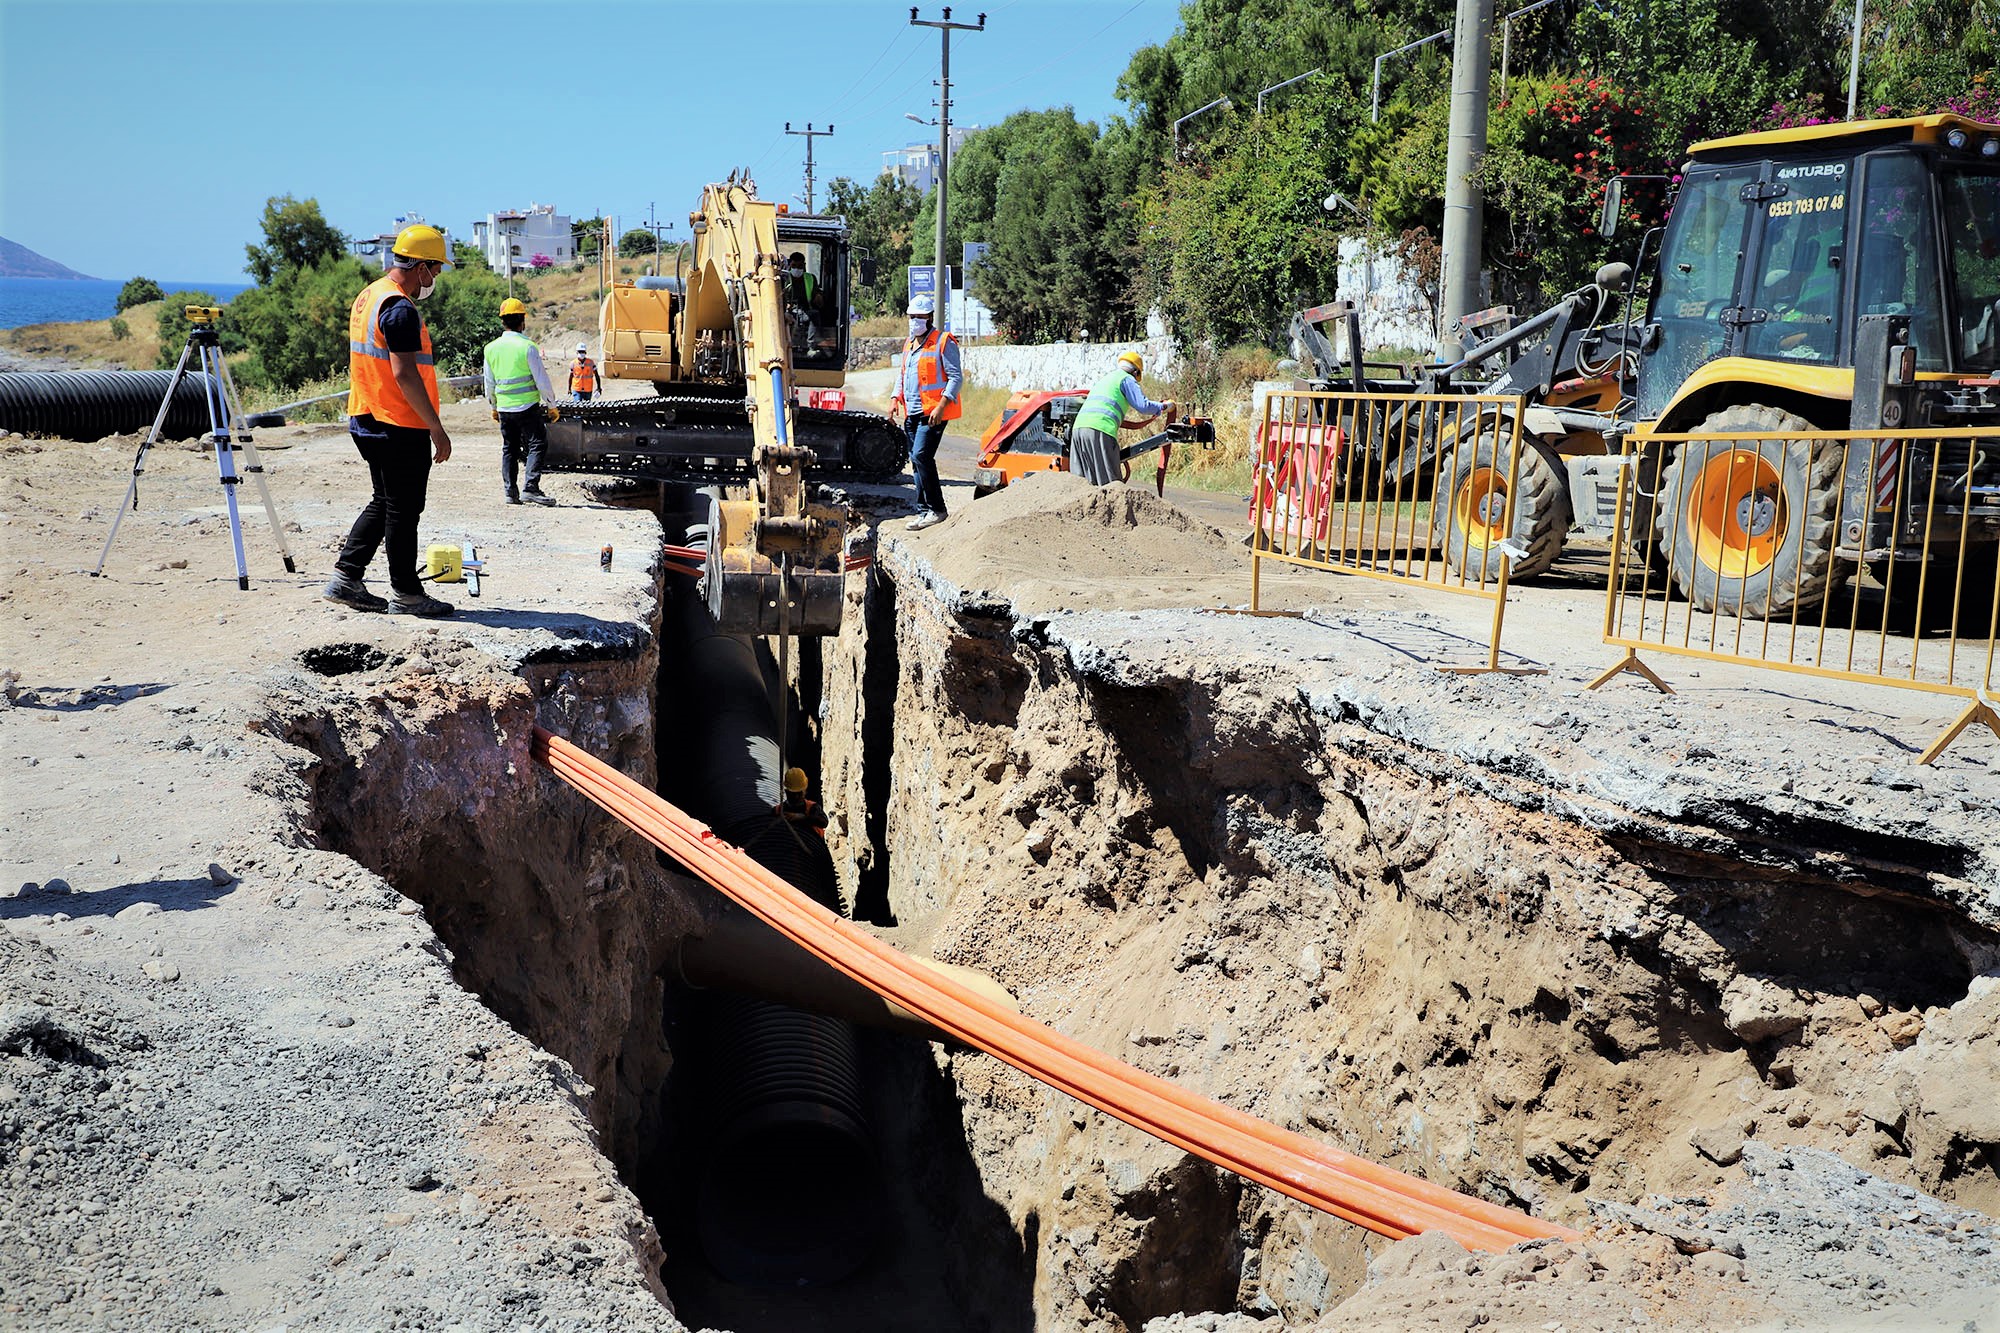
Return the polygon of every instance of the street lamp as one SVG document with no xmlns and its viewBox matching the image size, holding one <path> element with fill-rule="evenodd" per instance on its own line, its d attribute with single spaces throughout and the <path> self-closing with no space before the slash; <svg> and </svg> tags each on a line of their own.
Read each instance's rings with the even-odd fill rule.
<svg viewBox="0 0 2000 1333">
<path fill-rule="evenodd" d="M 1180 126 L 1212 109 L 1233 110 L 1233 102 L 1227 95 L 1218 98 L 1173 122 L 1172 129 L 1173 146 L 1176 158 L 1180 153 Z"/>
<path fill-rule="evenodd" d="M 1265 95 L 1271 92 L 1279 90 L 1321 73 L 1321 67 L 1316 67 L 1311 70 L 1260 90 L 1257 96 L 1256 105 L 1256 113 L 1261 115 Z M 1540 0 L 1545 4 L 1552 0 Z"/>
<path fill-rule="evenodd" d="M 1410 52 L 1451 35 L 1451 29 L 1445 29 L 1377 56 L 1374 61 L 1371 85 L 1371 123 L 1379 122 L 1379 98 L 1381 79 L 1384 62 L 1396 56 Z"/>
</svg>

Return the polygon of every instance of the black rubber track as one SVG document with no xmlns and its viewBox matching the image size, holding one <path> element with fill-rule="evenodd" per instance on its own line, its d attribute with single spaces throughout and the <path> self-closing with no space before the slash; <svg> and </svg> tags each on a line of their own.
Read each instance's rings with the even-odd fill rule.
<svg viewBox="0 0 2000 1333">
<path fill-rule="evenodd" d="M 109 435 L 148 430 L 171 383 L 173 371 L 156 371 L 86 371 L 51 373 L 20 372 L 0 373 L 0 428 L 24 434 L 90 442 Z M 206 434 L 211 426 L 204 401 L 206 376 L 191 373 L 181 384 L 162 430 L 162 439 L 181 440 Z"/>
</svg>

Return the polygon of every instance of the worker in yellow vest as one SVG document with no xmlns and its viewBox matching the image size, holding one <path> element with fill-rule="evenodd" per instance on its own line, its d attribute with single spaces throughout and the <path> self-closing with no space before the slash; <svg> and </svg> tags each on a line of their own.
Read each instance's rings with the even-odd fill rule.
<svg viewBox="0 0 2000 1333">
<path fill-rule="evenodd" d="M 591 401 L 598 387 L 598 369 L 593 359 L 589 357 L 587 343 L 579 343 L 576 348 L 576 360 L 569 370 L 569 391 L 574 402 L 584 403 Z"/>
<path fill-rule="evenodd" d="M 357 296 L 350 310 L 350 393 L 347 407 L 350 433 L 370 472 L 373 493 L 352 528 L 335 563 L 335 575 L 322 591 L 326 599 L 357 610 L 437 617 L 453 614 L 453 606 L 426 594 L 419 579 L 417 527 L 425 505 L 430 467 L 448 461 L 452 443 L 441 420 L 432 339 L 415 303 L 430 296 L 443 269 L 451 267 L 442 233 L 425 224 L 405 226 L 394 241 L 389 269 Z M 392 595 L 386 600 L 369 592 L 362 578 L 378 549 L 385 546 Z"/>
<path fill-rule="evenodd" d="M 1119 354 L 1116 366 L 1093 385 L 1072 423 L 1069 439 L 1069 468 L 1097 486 L 1122 480 L 1124 470 L 1117 436 L 1120 429 L 1140 427 L 1163 414 L 1172 423 L 1178 408 L 1173 401 L 1155 402 L 1146 396 L 1138 381 L 1144 370 L 1142 354 L 1132 349 Z"/>
<path fill-rule="evenodd" d="M 547 439 L 543 421 L 557 419 L 560 410 L 550 402 L 554 393 L 536 344 L 524 335 L 527 305 L 511 296 L 499 306 L 503 333 L 484 347 L 483 390 L 502 429 L 501 466 L 506 503 L 522 504 L 522 492 L 517 490 L 516 473 L 525 457 L 526 479 L 525 494 L 528 502 L 546 506 L 556 503 L 540 490 L 542 461 Z"/>
<path fill-rule="evenodd" d="M 893 401 L 911 438 L 911 469 L 920 512 L 905 525 L 909 530 L 921 530 L 943 522 L 948 515 L 937 468 L 936 455 L 950 420 L 960 417 L 963 380 L 959 347 L 951 333 L 934 328 L 935 302 L 930 295 L 917 295 L 908 303 L 909 336 L 905 342 Z"/>
</svg>

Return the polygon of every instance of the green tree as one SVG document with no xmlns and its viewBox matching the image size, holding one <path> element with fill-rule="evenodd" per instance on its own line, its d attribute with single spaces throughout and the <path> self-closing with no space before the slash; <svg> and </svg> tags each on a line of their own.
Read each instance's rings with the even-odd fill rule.
<svg viewBox="0 0 2000 1333">
<path fill-rule="evenodd" d="M 628 230 L 620 237 L 617 249 L 618 255 L 622 258 L 639 258 L 652 256 L 661 243 L 654 233 L 642 227 L 636 227 Z"/>
<path fill-rule="evenodd" d="M 576 220 L 573 224 L 574 250 L 579 262 L 588 263 L 595 262 L 602 247 L 603 230 L 606 219 L 601 216 Z"/>
<path fill-rule="evenodd" d="M 346 253 L 346 237 L 325 221 L 316 199 L 297 200 L 288 194 L 269 198 L 265 205 L 261 225 L 265 244 L 246 246 L 246 269 L 261 287 L 285 270 L 306 268 Z"/>
<path fill-rule="evenodd" d="M 486 270 L 491 269 L 484 251 L 472 243 L 461 241 L 453 241 L 451 247 L 452 260 L 455 271 L 463 271 L 475 269 Z"/>
<path fill-rule="evenodd" d="M 847 177 L 837 177 L 828 187 L 826 212 L 847 219 L 852 250 L 858 262 L 850 297 L 858 313 L 866 317 L 902 311 L 907 299 L 907 266 L 911 261 L 920 199 L 914 187 L 893 174 L 885 172 L 867 187 Z M 864 251 L 874 261 L 875 281 L 865 287 L 860 283 L 858 259 Z"/>
<path fill-rule="evenodd" d="M 1218 131 L 1208 151 L 1168 168 L 1161 188 L 1142 209 L 1148 240 L 1145 288 L 1184 340 L 1227 345 L 1248 341 L 1276 345 L 1296 309 L 1337 295 L 1339 232 L 1347 221 L 1330 218 L 1321 203 L 1339 181 L 1336 164 L 1345 140 L 1331 131 L 1352 113 L 1328 88 L 1285 111 L 1233 121 Z"/>
<path fill-rule="evenodd" d="M 133 277 L 124 283 L 117 298 L 116 311 L 121 313 L 135 305 L 162 299 L 165 294 L 158 283 L 147 277 Z"/>
<path fill-rule="evenodd" d="M 282 389 L 345 373 L 348 363 L 348 324 L 354 297 L 380 273 L 358 258 L 343 254 L 303 268 L 285 268 L 264 284 L 243 293 L 232 302 L 224 324 L 225 332 L 240 338 L 251 355 L 242 372 L 244 380 Z"/>
</svg>

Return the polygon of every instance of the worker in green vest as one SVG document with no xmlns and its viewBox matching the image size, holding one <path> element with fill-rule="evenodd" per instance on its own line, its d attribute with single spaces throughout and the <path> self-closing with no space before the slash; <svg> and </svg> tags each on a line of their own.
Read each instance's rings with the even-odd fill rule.
<svg viewBox="0 0 2000 1333">
<path fill-rule="evenodd" d="M 537 346 L 524 333 L 527 308 L 521 300 L 509 297 L 499 308 L 504 333 L 484 347 L 484 391 L 502 431 L 502 473 L 507 503 L 522 504 L 524 495 L 517 488 L 517 472 L 525 458 L 527 501 L 542 506 L 556 503 L 539 488 L 546 441 L 544 422 L 556 420 L 560 412 L 553 404 L 553 390 Z"/>
<path fill-rule="evenodd" d="M 1124 480 L 1117 434 L 1120 429 L 1144 426 L 1164 413 L 1171 422 L 1177 407 L 1172 401 L 1155 402 L 1146 396 L 1137 379 L 1144 372 L 1141 353 L 1129 349 L 1119 355 L 1116 369 L 1099 380 L 1091 389 L 1072 424 L 1069 443 L 1070 469 L 1096 485 Z M 1126 419 L 1127 408 L 1138 414 L 1138 419 Z"/>
</svg>

